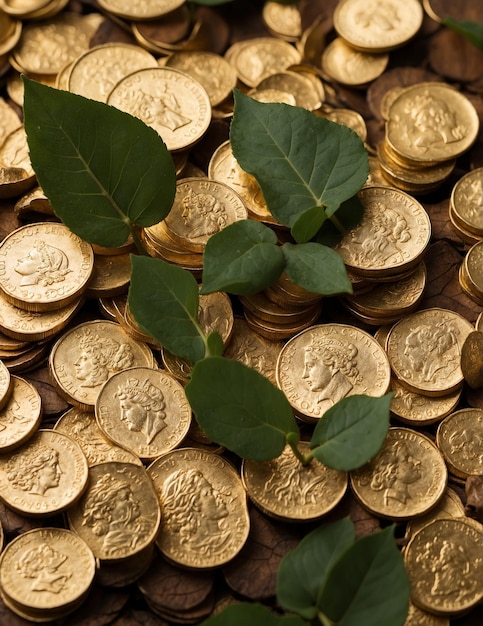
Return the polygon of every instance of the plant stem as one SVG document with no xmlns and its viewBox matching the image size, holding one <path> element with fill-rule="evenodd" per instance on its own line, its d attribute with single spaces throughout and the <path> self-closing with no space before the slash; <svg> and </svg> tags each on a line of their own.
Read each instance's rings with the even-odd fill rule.
<svg viewBox="0 0 483 626">
<path fill-rule="evenodd" d="M 338 219 L 335 215 L 333 215 L 329 217 L 330 220 L 340 233 L 343 235 L 346 233 L 346 229 L 343 225 Z"/>
<path fill-rule="evenodd" d="M 313 457 L 312 453 L 305 455 L 301 453 L 297 445 L 298 441 L 299 441 L 299 437 L 297 433 L 288 433 L 286 436 L 286 441 L 292 450 L 292 451 L 295 456 L 300 462 L 302 465 L 306 466 L 312 461 Z"/>
<path fill-rule="evenodd" d="M 319 611 L 317 615 L 320 623 L 324 626 L 336 626 L 336 623 L 334 622 L 330 619 L 324 614 L 320 611 Z"/>
</svg>

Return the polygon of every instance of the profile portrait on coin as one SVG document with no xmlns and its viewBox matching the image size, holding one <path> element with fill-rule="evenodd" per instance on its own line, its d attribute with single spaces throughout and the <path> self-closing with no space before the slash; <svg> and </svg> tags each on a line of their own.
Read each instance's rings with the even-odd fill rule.
<svg viewBox="0 0 483 626">
<path fill-rule="evenodd" d="M 460 366 L 460 351 L 458 345 L 458 336 L 459 332 L 456 326 L 450 322 L 446 321 L 442 323 L 437 323 L 433 325 L 423 323 L 411 329 L 404 343 L 404 355 L 409 366 L 406 373 L 408 377 L 426 382 L 433 381 L 435 374 L 448 376 Z"/>
<path fill-rule="evenodd" d="M 67 255 L 61 250 L 41 240 L 37 240 L 34 244 L 26 256 L 17 259 L 17 263 L 14 269 L 17 273 L 21 275 L 20 285 L 24 286 L 33 285 L 49 286 L 55 283 L 64 281 L 67 274 L 71 272 Z"/>
<path fill-rule="evenodd" d="M 91 527 L 94 534 L 103 538 L 102 548 L 105 554 L 109 556 L 121 555 L 136 548 L 152 531 L 153 526 L 152 522 L 141 515 L 140 506 L 134 495 L 133 490 L 128 481 L 106 473 L 90 487 L 83 506 L 83 518 L 82 525 Z"/>
<path fill-rule="evenodd" d="M 407 445 L 404 441 L 396 441 L 390 445 L 384 448 L 376 459 L 377 467 L 371 479 L 371 488 L 376 491 L 383 491 L 384 506 L 388 506 L 391 499 L 404 504 L 412 497 L 409 491 L 409 486 L 422 478 L 421 462 L 413 457 L 410 452 Z"/>
<path fill-rule="evenodd" d="M 0 411 L 0 432 L 4 431 L 9 425 L 17 424 L 23 424 L 29 422 L 29 417 L 25 415 L 22 411 L 19 403 L 14 399 L 9 402 L 9 403 L 5 410 Z"/>
<path fill-rule="evenodd" d="M 81 387 L 96 387 L 102 384 L 114 373 L 128 368 L 132 366 L 134 362 L 134 356 L 131 347 L 128 343 L 119 342 L 109 337 L 99 337 L 99 335 L 91 333 L 89 329 L 84 330 L 79 342 L 80 353 L 74 364 L 76 378 L 81 382 Z"/>
<path fill-rule="evenodd" d="M 336 339 L 327 339 L 323 341 L 314 336 L 310 343 L 304 349 L 304 368 L 302 376 L 310 389 L 316 396 L 316 403 L 327 403 L 330 407 L 349 394 L 353 388 L 354 382 L 359 381 L 359 374 L 357 360 L 358 348 L 350 342 L 346 344 Z"/>
<path fill-rule="evenodd" d="M 222 493 L 214 488 L 201 471 L 195 469 L 179 470 L 170 475 L 163 484 L 161 497 L 163 521 L 164 525 L 168 532 L 177 533 L 180 543 L 200 554 L 222 553 L 231 536 L 231 531 L 226 519 L 229 513 L 225 499 L 230 497 L 230 493 Z"/>
<path fill-rule="evenodd" d="M 62 473 L 59 461 L 59 455 L 58 451 L 41 444 L 35 446 L 35 454 L 30 451 L 28 453 L 20 452 L 12 456 L 7 463 L 7 477 L 11 485 L 20 489 L 30 494 L 44 496 L 48 490 L 59 486 Z"/>
<path fill-rule="evenodd" d="M 151 444 L 157 434 L 163 430 L 166 426 L 166 402 L 162 391 L 147 379 L 143 382 L 136 378 L 129 378 L 125 383 L 119 386 L 115 397 L 119 398 L 121 413 L 120 418 L 127 426 L 131 431 L 141 432 L 145 435 L 147 444 Z"/>
<path fill-rule="evenodd" d="M 182 218 L 191 238 L 201 237 L 215 234 L 224 228 L 227 223 L 227 218 L 224 208 L 214 195 L 203 193 L 194 193 L 191 188 L 188 193 L 183 199 Z"/>
<path fill-rule="evenodd" d="M 406 126 L 407 136 L 412 145 L 425 151 L 437 144 L 450 144 L 459 141 L 464 138 L 468 131 L 464 125 L 458 125 L 455 111 L 451 110 L 445 101 L 427 91 L 423 94 L 417 94 L 405 110 L 408 115 L 410 123 Z"/>
<path fill-rule="evenodd" d="M 47 592 L 58 594 L 66 587 L 66 583 L 72 576 L 72 572 L 66 571 L 66 568 L 60 569 L 68 558 L 66 555 L 54 549 L 48 543 L 41 543 L 41 544 L 23 553 L 15 565 L 15 568 L 20 576 L 32 580 L 30 587 L 30 591 L 43 592 Z"/>
<path fill-rule="evenodd" d="M 154 95 L 141 90 L 138 95 L 140 99 L 139 106 L 139 115 L 145 123 L 154 127 L 159 124 L 167 128 L 173 132 L 193 121 L 180 113 L 180 106 L 174 94 L 167 91 L 165 86 L 163 93 L 158 93 Z"/>
</svg>

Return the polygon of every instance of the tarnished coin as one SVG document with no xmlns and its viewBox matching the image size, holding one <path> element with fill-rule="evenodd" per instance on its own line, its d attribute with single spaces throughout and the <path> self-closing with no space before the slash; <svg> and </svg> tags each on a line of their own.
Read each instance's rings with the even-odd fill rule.
<svg viewBox="0 0 483 626">
<path fill-rule="evenodd" d="M 135 71 L 150 67 L 157 67 L 157 61 L 148 51 L 138 46 L 116 42 L 92 47 L 77 58 L 70 67 L 67 79 L 67 90 L 94 100 L 105 102 L 112 88 L 123 78 Z"/>
<path fill-rule="evenodd" d="M 158 67 L 139 70 L 123 78 L 114 86 L 107 99 L 107 103 L 139 118 L 157 131 L 170 151 L 186 150 L 199 141 L 208 128 L 211 118 L 211 107 L 209 97 L 203 86 L 189 75 L 174 68 Z"/>
<path fill-rule="evenodd" d="M 92 273 L 94 256 L 91 246 L 72 232 L 62 223 L 48 222 L 39 222 L 20 227 L 8 235 L 0 244 L 0 286 L 6 299 L 17 307 L 31 311 L 50 311 L 63 308 L 77 300 L 84 290 Z"/>
<path fill-rule="evenodd" d="M 177 181 L 176 193 L 173 205 L 164 222 L 174 238 L 186 247 L 184 249 L 202 253 L 209 238 L 230 224 L 248 217 L 247 210 L 242 200 L 233 189 L 221 182 L 203 178 L 192 177 Z"/>
<path fill-rule="evenodd" d="M 463 383 L 463 375 L 460 364 L 462 347 L 466 338 L 474 329 L 470 322 L 456 312 L 440 308 L 434 308 L 418 311 L 407 316 L 393 326 L 387 338 L 387 352 L 391 367 L 399 382 L 411 391 L 430 396 L 444 396 L 460 389 Z"/>
<path fill-rule="evenodd" d="M 402 385 L 395 377 L 391 378 L 390 391 L 394 392 L 390 407 L 391 413 L 397 420 L 411 426 L 416 427 L 432 424 L 440 421 L 455 410 L 461 397 L 462 390 L 459 389 L 448 395 L 428 397 L 411 391 Z"/>
<path fill-rule="evenodd" d="M 89 486 L 77 504 L 69 509 L 68 514 L 69 527 L 81 537 L 99 560 L 118 560 L 135 555 L 154 543 L 160 523 L 160 508 L 157 495 L 152 482 L 144 467 L 128 463 L 111 462 L 95 465 L 89 469 Z"/>
<path fill-rule="evenodd" d="M 12 390 L 7 402 L 0 411 L 0 452 L 4 453 L 14 449 L 30 438 L 40 425 L 42 414 L 41 398 L 36 388 L 28 381 L 16 376 L 11 376 L 11 382 Z"/>
<path fill-rule="evenodd" d="M 359 50 L 373 52 L 384 52 L 392 50 L 406 44 L 418 31 L 422 24 L 424 12 L 420 0 L 410 0 L 402 6 L 397 0 L 342 0 L 336 7 L 333 18 L 335 30 L 348 44 Z"/>
<path fill-rule="evenodd" d="M 387 392 L 390 381 L 390 366 L 384 350 L 370 334 L 354 326 L 329 323 L 310 327 L 291 338 L 282 349 L 278 358 L 276 374 L 278 386 L 286 395 L 291 405 L 299 416 L 304 416 L 312 421 L 321 418 L 326 411 L 343 398 L 356 394 L 364 394 L 374 397 L 381 397 Z"/>
<path fill-rule="evenodd" d="M 353 87 L 364 87 L 369 83 L 379 77 L 384 71 L 389 61 L 389 54 L 374 54 L 359 51 L 348 45 L 341 37 L 336 38 L 327 45 L 322 54 L 321 64 L 323 70 L 328 76 L 342 84 Z"/>
<path fill-rule="evenodd" d="M 477 408 L 464 408 L 450 414 L 439 424 L 436 435 L 436 442 L 447 464 L 449 470 L 452 474 L 465 479 L 471 475 L 483 475 L 483 409 Z"/>
<path fill-rule="evenodd" d="M 469 230 L 479 236 L 483 236 L 483 168 L 479 168 L 471 171 L 464 175 L 453 187 L 450 200 L 453 210 L 453 216 L 461 221 L 463 227 Z"/>
<path fill-rule="evenodd" d="M 95 465 L 114 461 L 142 465 L 141 461 L 137 455 L 114 444 L 101 433 L 93 413 L 73 407 L 64 413 L 58 420 L 54 426 L 54 430 L 66 434 L 76 441 L 82 449 L 87 459 L 89 467 Z"/>
<path fill-rule="evenodd" d="M 152 479 L 161 505 L 161 525 L 156 544 L 165 557 L 176 564 L 192 568 L 210 568 L 226 564 L 237 555 L 245 543 L 249 533 L 249 518 L 245 491 L 238 473 L 225 459 L 213 453 L 194 448 L 180 448 L 158 458 L 148 468 L 148 473 Z"/>
<path fill-rule="evenodd" d="M 124 370 L 113 375 L 101 388 L 95 406 L 96 420 L 103 434 L 116 444 L 131 451 L 142 459 L 152 460 L 178 446 L 187 434 L 191 421 L 191 410 L 182 385 L 169 374 L 162 370 L 145 367 L 137 367 Z"/>
<path fill-rule="evenodd" d="M 0 584 L 4 598 L 10 608 L 21 615 L 25 614 L 35 621 L 50 621 L 55 618 L 60 618 L 72 612 L 86 598 L 94 579 L 95 571 L 95 558 L 85 542 L 69 530 L 61 528 L 39 528 L 22 533 L 9 543 L 0 558 Z"/>
<path fill-rule="evenodd" d="M 9 454 L 5 454 L 0 457 L 0 497 L 11 509 L 28 516 L 52 515 L 66 509 L 79 499 L 87 485 L 88 467 L 86 458 L 79 445 L 68 436 L 51 430 L 41 429 L 36 432 L 27 442 Z"/>
<path fill-rule="evenodd" d="M 415 267 L 421 260 L 429 244 L 431 233 L 431 224 L 429 216 L 423 206 L 409 194 L 397 189 L 380 186 L 363 188 L 358 195 L 364 207 L 364 215 L 359 225 L 347 232 L 334 248 L 341 256 L 348 269 L 356 274 L 380 279 L 396 275 Z"/>
<path fill-rule="evenodd" d="M 437 519 L 416 533 L 405 548 L 404 559 L 411 587 L 411 599 L 415 605 L 434 614 L 453 616 L 461 614 L 477 604 L 483 597 L 483 557 L 481 549 L 483 538 L 483 533 L 470 524 L 461 519 Z"/>
<path fill-rule="evenodd" d="M 463 94 L 443 83 L 425 83 L 406 87 L 394 101 L 389 111 L 389 118 L 386 124 L 386 138 L 389 144 L 397 153 L 410 162 L 420 163 L 422 162 L 435 163 L 456 158 L 468 150 L 476 140 L 479 129 L 479 117 L 473 105 Z"/>
<path fill-rule="evenodd" d="M 279 457 L 267 462 L 259 462 L 244 459 L 242 467 L 242 479 L 250 498 L 262 511 L 271 516 L 284 521 L 307 521 L 319 518 L 335 508 L 345 494 L 348 482 L 347 473 L 329 468 L 315 460 L 305 467 L 296 457 L 288 445 Z M 309 442 L 300 442 L 298 446 L 302 454 L 308 454 L 310 447 Z"/>
<path fill-rule="evenodd" d="M 426 436 L 414 430 L 405 428 L 390 428 L 383 446 L 375 458 L 360 468 L 350 473 L 350 480 L 353 491 L 364 507 L 379 517 L 395 520 L 409 519 L 424 514 L 437 504 L 443 495 L 447 485 L 447 470 L 443 457 L 434 443 Z"/>
<path fill-rule="evenodd" d="M 115 373 L 134 366 L 154 367 L 155 363 L 153 353 L 148 346 L 133 339 L 117 323 L 103 320 L 96 320 L 77 325 L 59 338 L 52 348 L 49 358 L 49 368 L 58 392 L 69 402 L 82 409 L 93 411 L 101 386 Z"/>
</svg>

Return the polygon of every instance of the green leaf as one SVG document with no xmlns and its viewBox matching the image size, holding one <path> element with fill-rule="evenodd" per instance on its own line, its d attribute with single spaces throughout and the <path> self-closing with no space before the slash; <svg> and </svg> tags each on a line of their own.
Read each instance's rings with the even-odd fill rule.
<svg viewBox="0 0 483 626">
<path fill-rule="evenodd" d="M 316 206 L 308 209 L 297 218 L 291 229 L 291 234 L 297 243 L 304 243 L 310 240 L 317 233 L 324 222 L 327 218 L 326 212 L 318 206 Z"/>
<path fill-rule="evenodd" d="M 266 378 L 255 370 L 238 361 L 221 357 L 210 357 L 196 363 L 193 369 L 190 382 L 185 387 L 186 394 L 200 427 L 210 439 L 234 452 L 243 458 L 264 461 L 274 458 L 280 455 L 285 446 L 287 433 L 298 433 L 298 428 L 289 403 L 285 395 Z"/>
<path fill-rule="evenodd" d="M 202 623 L 201 626 L 246 626 L 251 623 L 254 626 L 308 626 L 307 623 L 297 616 L 281 616 L 277 615 L 264 606 L 258 603 L 238 603 L 229 606 L 219 614 L 209 618 Z"/>
<path fill-rule="evenodd" d="M 449 16 L 443 18 L 442 23 L 453 30 L 462 35 L 472 43 L 476 47 L 483 50 L 483 24 L 468 20 L 457 20 Z"/>
<path fill-rule="evenodd" d="M 160 259 L 131 255 L 132 267 L 128 301 L 129 309 L 140 328 L 151 335 L 171 353 L 194 363 L 205 356 L 205 339 L 198 322 L 199 291 L 196 281 L 190 272 Z"/>
<path fill-rule="evenodd" d="M 332 295 L 340 293 L 352 293 L 352 286 L 347 274 L 344 263 L 340 255 L 330 248 L 314 242 L 309 242 L 295 245 L 288 242 L 281 247 L 285 258 L 285 273 L 293 282 L 309 291 L 325 295 Z"/>
<path fill-rule="evenodd" d="M 223 340 L 221 336 L 217 331 L 213 331 L 208 335 L 207 340 L 207 345 L 208 351 L 210 356 L 223 356 L 224 347 Z"/>
<path fill-rule="evenodd" d="M 364 395 L 353 395 L 342 399 L 327 411 L 317 424 L 314 430 L 310 444 L 314 456 L 322 463 L 328 467 L 338 470 L 350 471 L 360 467 L 377 454 L 383 443 L 389 427 L 389 408 L 393 393 L 389 393 L 382 397 L 375 398 Z"/>
<path fill-rule="evenodd" d="M 338 243 L 345 233 L 358 225 L 363 216 L 364 208 L 358 196 L 356 195 L 341 204 L 337 211 L 337 216 L 327 220 L 323 224 L 321 228 L 314 237 L 314 241 L 327 246 L 333 246 Z"/>
<path fill-rule="evenodd" d="M 353 524 L 349 518 L 345 518 L 333 523 L 324 524 L 304 537 L 295 549 L 284 556 L 279 567 L 277 578 L 277 600 L 285 610 L 295 612 L 307 619 L 313 619 L 317 612 L 317 599 L 328 573 L 333 565 L 347 548 L 354 543 L 355 536 Z"/>
<path fill-rule="evenodd" d="M 23 76 L 25 90 L 24 103 L 24 117 L 31 161 L 39 183 L 59 218 L 74 232 L 86 241 L 108 247 L 120 246 L 128 239 L 131 224 L 148 226 L 159 222 L 168 214 L 174 200 L 176 179 L 173 161 L 164 143 L 158 134 L 139 119 L 105 104 L 66 91 L 53 89 Z"/>
<path fill-rule="evenodd" d="M 223 291 L 239 295 L 246 295 L 257 293 L 275 282 L 283 271 L 285 262 L 283 254 L 277 243 L 277 238 L 274 232 L 266 226 L 253 220 L 241 220 L 230 225 L 211 237 L 206 244 L 203 259 L 204 266 L 202 280 L 201 294 Z"/>
<path fill-rule="evenodd" d="M 318 608 L 338 626 L 403 626 L 408 612 L 409 596 L 409 582 L 401 554 L 393 538 L 394 526 L 390 526 L 379 532 L 363 537 L 345 551 L 332 568 L 318 598 Z"/>
<path fill-rule="evenodd" d="M 269 209 L 276 218 L 288 227 L 292 227 L 306 210 L 318 206 L 330 216 L 343 201 L 354 195 L 361 187 L 367 178 L 369 170 L 367 153 L 360 138 L 347 127 L 330 121 L 302 108 L 279 103 L 260 103 L 235 89 L 234 113 L 230 133 L 230 140 L 234 156 L 242 168 L 255 177 L 261 188 Z"/>
</svg>

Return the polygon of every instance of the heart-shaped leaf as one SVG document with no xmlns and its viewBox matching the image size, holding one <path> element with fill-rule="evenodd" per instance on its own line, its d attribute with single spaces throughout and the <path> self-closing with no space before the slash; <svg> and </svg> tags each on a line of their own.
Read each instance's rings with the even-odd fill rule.
<svg viewBox="0 0 483 626">
<path fill-rule="evenodd" d="M 246 626 L 251 623 L 254 626 L 308 626 L 308 624 L 298 616 L 281 616 L 276 614 L 263 605 L 256 603 L 236 603 L 229 606 L 220 613 L 202 622 L 201 626 Z"/>
</svg>

